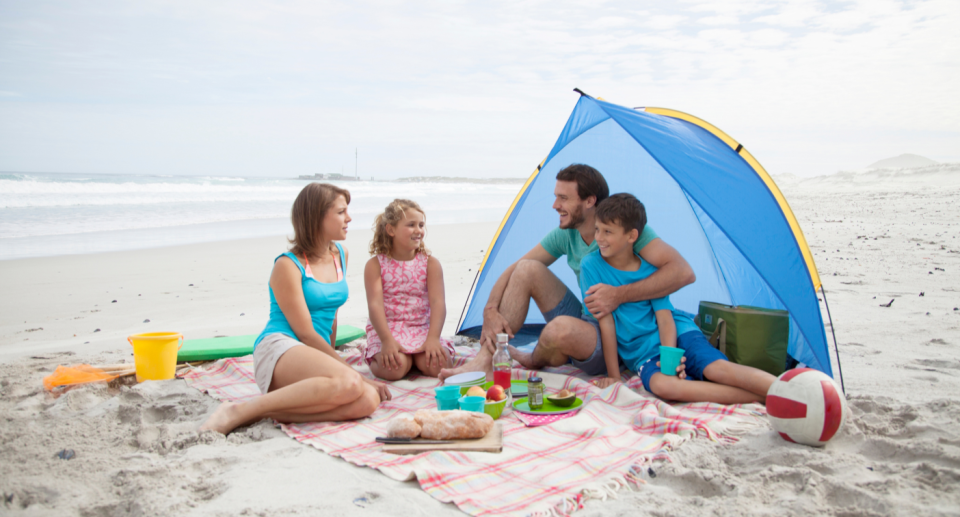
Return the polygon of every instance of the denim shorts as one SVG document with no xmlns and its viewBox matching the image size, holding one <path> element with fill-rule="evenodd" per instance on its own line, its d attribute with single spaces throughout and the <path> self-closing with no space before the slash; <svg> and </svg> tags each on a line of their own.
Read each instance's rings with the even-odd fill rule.
<svg viewBox="0 0 960 517">
<path fill-rule="evenodd" d="M 606 364 L 603 355 L 600 331 L 598 322 L 590 316 L 585 314 L 583 306 L 572 291 L 568 288 L 563 299 L 556 307 L 542 314 L 547 323 L 559 316 L 568 316 L 578 318 L 592 325 L 596 331 L 596 346 L 590 357 L 582 361 L 570 357 L 569 363 L 590 375 L 599 375 L 606 374 Z"/>
<path fill-rule="evenodd" d="M 684 350 L 686 377 L 691 380 L 706 380 L 703 374 L 704 369 L 717 360 L 728 360 L 724 354 L 709 344 L 703 333 L 697 330 L 684 333 L 677 337 L 677 347 Z M 660 359 L 659 353 L 641 365 L 639 373 L 645 389 L 652 393 L 650 386 L 650 378 L 661 369 L 656 364 Z"/>
</svg>

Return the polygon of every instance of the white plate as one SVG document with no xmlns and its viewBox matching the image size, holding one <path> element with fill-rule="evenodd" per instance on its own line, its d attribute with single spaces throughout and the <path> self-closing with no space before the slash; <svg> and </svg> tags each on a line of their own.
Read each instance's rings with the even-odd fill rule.
<svg viewBox="0 0 960 517">
<path fill-rule="evenodd" d="M 452 385 L 464 386 L 471 385 L 482 385 L 486 379 L 486 374 L 483 372 L 468 372 L 448 377 L 443 384 L 449 386 Z"/>
</svg>

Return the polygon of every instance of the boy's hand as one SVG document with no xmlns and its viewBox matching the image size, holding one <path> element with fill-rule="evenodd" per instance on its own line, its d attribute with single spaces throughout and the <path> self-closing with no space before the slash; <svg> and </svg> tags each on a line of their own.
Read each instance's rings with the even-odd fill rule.
<svg viewBox="0 0 960 517">
<path fill-rule="evenodd" d="M 686 378 L 685 368 L 686 356 L 682 356 L 680 364 L 677 368 L 677 377 L 682 380 Z M 656 366 L 660 368 L 661 364 L 660 361 L 657 361 Z"/>
<path fill-rule="evenodd" d="M 595 385 L 601 389 L 604 389 L 614 384 L 622 381 L 621 379 L 617 379 L 610 377 L 604 377 L 590 381 Z"/>
</svg>

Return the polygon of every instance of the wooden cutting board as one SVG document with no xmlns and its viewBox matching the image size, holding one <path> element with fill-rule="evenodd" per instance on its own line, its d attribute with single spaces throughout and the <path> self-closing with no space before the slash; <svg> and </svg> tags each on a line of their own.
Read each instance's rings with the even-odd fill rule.
<svg viewBox="0 0 960 517">
<path fill-rule="evenodd" d="M 495 422 L 494 426 L 484 438 L 468 440 L 456 440 L 448 444 L 418 444 L 415 440 L 408 444 L 382 444 L 382 451 L 400 455 L 407 455 L 435 451 L 482 452 L 501 453 L 503 446 L 503 436 L 502 429 L 499 423 Z"/>
</svg>

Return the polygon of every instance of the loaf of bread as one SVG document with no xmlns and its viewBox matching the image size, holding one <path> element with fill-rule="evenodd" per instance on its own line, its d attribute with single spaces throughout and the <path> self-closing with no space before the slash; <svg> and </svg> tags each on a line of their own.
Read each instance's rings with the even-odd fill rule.
<svg viewBox="0 0 960 517">
<path fill-rule="evenodd" d="M 438 440 L 473 439 L 482 438 L 492 429 L 494 422 L 492 417 L 484 413 L 470 412 L 458 410 L 451 411 L 419 410 L 414 415 L 414 419 L 421 427 L 420 436 L 425 439 Z"/>
<path fill-rule="evenodd" d="M 421 432 L 421 425 L 409 414 L 400 415 L 392 419 L 388 425 L 387 436 L 393 438 L 415 438 L 419 436 Z"/>
</svg>

